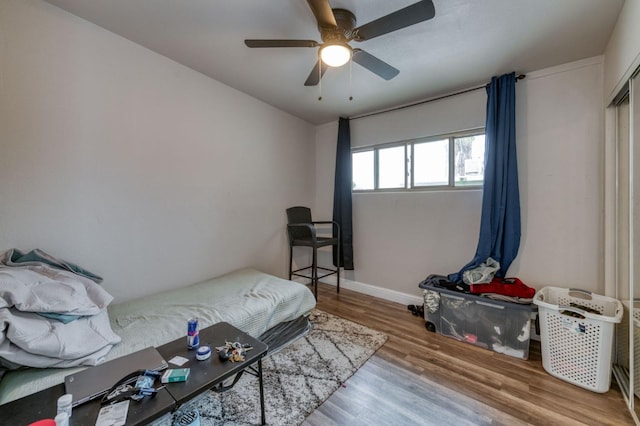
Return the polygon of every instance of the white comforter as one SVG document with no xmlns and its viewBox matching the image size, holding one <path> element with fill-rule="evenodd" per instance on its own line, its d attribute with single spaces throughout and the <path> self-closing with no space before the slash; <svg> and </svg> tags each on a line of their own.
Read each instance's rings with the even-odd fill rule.
<svg viewBox="0 0 640 426">
<path fill-rule="evenodd" d="M 23 366 L 38 367 L 68 367 L 82 365 L 95 365 L 102 362 L 112 346 L 122 340 L 112 331 L 106 308 L 113 298 L 100 286 L 89 279 L 69 271 L 63 270 L 44 264 L 32 264 L 24 266 L 0 266 L 0 366 L 9 367 Z M 82 317 L 67 323 L 43 317 L 37 313 L 75 315 Z"/>
</svg>

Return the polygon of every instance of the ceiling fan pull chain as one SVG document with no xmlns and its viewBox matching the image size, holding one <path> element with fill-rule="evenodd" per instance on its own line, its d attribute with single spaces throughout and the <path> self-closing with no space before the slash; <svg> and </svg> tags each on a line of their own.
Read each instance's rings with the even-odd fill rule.
<svg viewBox="0 0 640 426">
<path fill-rule="evenodd" d="M 350 91 L 349 101 L 351 101 L 353 100 L 352 81 L 352 63 L 353 65 L 352 55 L 351 55 L 349 63 L 349 93 Z"/>
<path fill-rule="evenodd" d="M 320 51 L 318 51 L 318 63 L 317 61 L 318 67 L 318 80 L 319 94 L 318 101 L 322 101 L 322 64 L 320 55 Z"/>
</svg>

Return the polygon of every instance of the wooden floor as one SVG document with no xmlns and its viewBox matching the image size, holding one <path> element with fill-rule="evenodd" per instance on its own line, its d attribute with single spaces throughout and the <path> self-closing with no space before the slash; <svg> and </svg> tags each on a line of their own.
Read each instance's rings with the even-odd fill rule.
<svg viewBox="0 0 640 426">
<path fill-rule="evenodd" d="M 385 345 L 336 392 L 306 419 L 304 425 L 311 426 L 346 425 L 508 425 L 634 425 L 614 379 L 610 392 L 600 394 L 585 390 L 548 375 L 542 368 L 539 342 L 531 342 L 529 360 L 522 360 L 496 353 L 429 332 L 424 328 L 424 319 L 411 315 L 406 306 L 343 289 L 338 296 L 333 286 L 320 284 L 317 308 L 322 310 L 384 332 L 389 336 Z"/>
</svg>

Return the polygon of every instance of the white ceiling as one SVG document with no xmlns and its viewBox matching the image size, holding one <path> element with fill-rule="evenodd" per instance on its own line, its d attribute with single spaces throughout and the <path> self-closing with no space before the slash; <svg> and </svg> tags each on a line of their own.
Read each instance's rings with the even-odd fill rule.
<svg viewBox="0 0 640 426">
<path fill-rule="evenodd" d="M 57 6 L 239 90 L 312 123 L 319 124 L 335 120 L 340 116 L 354 116 L 410 103 L 486 83 L 493 76 L 513 71 L 523 73 L 602 54 L 625 0 L 433 0 L 437 15 L 431 20 L 360 43 L 351 42 L 352 46 L 365 50 L 400 70 L 400 74 L 388 82 L 358 65 L 348 66 L 328 70 L 319 86 L 307 88 L 303 85 L 317 58 L 317 48 L 285 48 L 249 49 L 242 42 L 247 38 L 311 39 L 321 42 L 313 13 L 305 0 L 46 0 Z M 411 4 L 417 0 L 330 0 L 332 7 L 348 9 L 356 15 L 358 26 Z"/>
</svg>

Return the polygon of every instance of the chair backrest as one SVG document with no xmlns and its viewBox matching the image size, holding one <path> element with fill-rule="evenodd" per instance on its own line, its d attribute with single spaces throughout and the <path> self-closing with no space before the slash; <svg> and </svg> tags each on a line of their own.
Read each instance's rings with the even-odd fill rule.
<svg viewBox="0 0 640 426">
<path fill-rule="evenodd" d="M 312 223 L 311 208 L 300 206 L 294 206 L 296 207 L 291 207 L 286 210 L 287 216 L 288 224 L 299 223 Z M 288 227 L 289 243 L 296 239 L 311 239 L 311 230 L 307 227 Z"/>
</svg>

